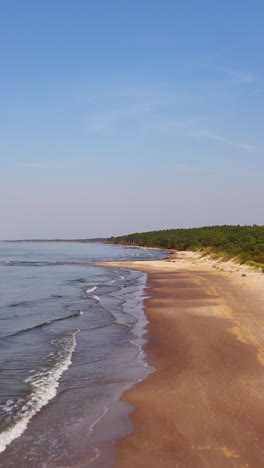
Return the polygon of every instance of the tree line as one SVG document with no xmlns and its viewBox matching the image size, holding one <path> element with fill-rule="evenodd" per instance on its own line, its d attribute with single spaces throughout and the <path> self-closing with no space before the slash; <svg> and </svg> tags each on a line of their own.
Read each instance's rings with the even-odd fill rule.
<svg viewBox="0 0 264 468">
<path fill-rule="evenodd" d="M 139 246 L 157 247 L 169 249 L 184 250 L 202 250 L 208 253 L 214 254 L 218 254 L 226 259 L 235 258 L 242 263 L 248 263 L 254 265 L 260 265 L 264 267 L 264 226 L 252 225 L 248 226 L 232 225 L 223 225 L 221 226 L 208 226 L 196 228 L 180 229 L 171 229 L 139 233 L 135 233 L 117 237 L 110 237 L 109 242 L 116 244 L 125 244 Z"/>
</svg>

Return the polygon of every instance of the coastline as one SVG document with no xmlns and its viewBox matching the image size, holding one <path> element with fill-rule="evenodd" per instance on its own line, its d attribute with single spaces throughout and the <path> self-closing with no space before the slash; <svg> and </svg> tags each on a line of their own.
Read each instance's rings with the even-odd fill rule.
<svg viewBox="0 0 264 468">
<path fill-rule="evenodd" d="M 146 296 L 146 285 L 147 277 L 146 273 L 134 271 L 139 274 L 136 284 L 127 285 L 114 294 L 115 297 L 122 298 L 123 304 L 122 306 L 123 310 L 122 314 L 137 319 L 132 327 L 130 343 L 133 347 L 133 354 L 131 362 L 127 360 L 126 378 L 125 376 L 115 383 L 120 387 L 113 398 L 105 408 L 100 418 L 96 421 L 91 429 L 91 433 L 90 442 L 95 454 L 89 461 L 88 465 L 97 468 L 113 466 L 116 462 L 117 458 L 116 453 L 116 441 L 133 432 L 133 427 L 130 418 L 130 414 L 133 409 L 132 405 L 122 400 L 122 395 L 140 382 L 146 379 L 154 370 L 146 360 L 146 355 L 143 348 L 147 340 L 145 339 L 147 321 L 145 316 L 143 303 Z"/>
<path fill-rule="evenodd" d="M 153 468 L 192 467 L 262 467 L 264 462 L 264 450 L 262 440 L 264 428 L 264 398 L 263 393 L 264 371 L 264 326 L 263 315 L 264 293 L 264 276 L 245 267 L 228 262 L 220 263 L 212 260 L 200 259 L 198 254 L 187 252 L 178 252 L 164 260 L 137 262 L 113 262 L 96 264 L 112 267 L 126 268 L 147 273 L 148 298 L 144 302 L 148 322 L 148 341 L 144 348 L 149 364 L 156 368 L 155 372 L 123 394 L 121 400 L 134 408 L 131 417 L 134 431 L 117 442 L 118 459 L 115 468 L 141 468 L 148 462 Z"/>
<path fill-rule="evenodd" d="M 1 270 L 6 281 L 2 296 L 1 320 L 2 353 L 1 420 L 1 466 L 9 467 L 18 466 L 30 468 L 45 464 L 50 467 L 67 466 L 113 466 L 116 452 L 114 441 L 130 433 L 133 429 L 128 414 L 132 407 L 120 401 L 121 394 L 146 377 L 154 369 L 147 367 L 142 350 L 146 322 L 143 308 L 146 274 L 130 270 L 98 268 L 94 265 L 94 257 L 98 261 L 162 258 L 163 253 L 157 252 L 153 253 L 140 251 L 131 252 L 124 249 L 117 250 L 111 247 L 91 246 L 55 248 L 43 248 L 20 245 L 15 249 L 5 246 L 1 253 Z M 79 263 L 85 256 L 92 260 L 90 268 Z"/>
</svg>

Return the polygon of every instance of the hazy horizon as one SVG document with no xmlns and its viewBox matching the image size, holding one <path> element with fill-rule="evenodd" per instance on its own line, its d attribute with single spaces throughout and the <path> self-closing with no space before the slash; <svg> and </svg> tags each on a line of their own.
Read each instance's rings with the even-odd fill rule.
<svg viewBox="0 0 264 468">
<path fill-rule="evenodd" d="M 263 224 L 264 172 L 263 111 L 264 107 L 263 22 L 264 5 L 260 2 L 229 3 L 225 0 L 220 4 L 204 1 L 183 2 L 147 0 L 131 2 L 103 0 L 97 4 L 79 0 L 78 5 L 70 1 L 37 3 L 32 0 L 22 2 L 11 0 L 2 4 L 0 24 L 1 60 L 0 156 L 1 160 L 0 210 L 1 216 L 0 240 L 108 237 L 135 232 L 182 227 L 229 224 Z"/>
<path fill-rule="evenodd" d="M 51 241 L 61 241 L 65 242 L 70 241 L 75 241 L 92 240 L 96 239 L 100 240 L 109 239 L 112 237 L 117 237 L 129 234 L 131 234 L 139 232 L 149 232 L 147 231 L 129 231 L 131 232 L 114 233 L 108 236 L 86 237 L 78 237 L 74 238 L 66 237 L 60 237 L 54 238 L 56 237 L 50 238 L 52 237 L 24 238 L 2 239 L 0 239 L 0 242 L 12 242 L 19 241 L 17 242 L 24 241 L 29 241 L 27 242 L 34 241 L 46 242 Z M 213 225 L 205 225 L 203 226 L 189 226 L 187 227 L 181 226 L 177 228 L 172 227 L 170 228 L 164 228 L 167 229 L 187 229 L 209 227 L 213 227 L 217 225 L 211 226 Z M 253 224 L 251 225 L 240 225 L 241 227 L 252 226 L 257 226 L 255 225 L 257 224 Z M 159 229 L 155 229 L 155 228 L 151 231 L 159 231 Z M 257 225 L 258 226 L 264 226 L 262 225 Z M 235 226 L 237 225 L 232 225 Z"/>
</svg>

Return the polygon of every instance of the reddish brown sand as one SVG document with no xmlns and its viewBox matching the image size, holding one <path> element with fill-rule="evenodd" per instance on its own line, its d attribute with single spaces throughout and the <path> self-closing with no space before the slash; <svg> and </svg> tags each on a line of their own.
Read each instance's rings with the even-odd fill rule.
<svg viewBox="0 0 264 468">
<path fill-rule="evenodd" d="M 124 394 L 123 400 L 133 405 L 134 411 L 131 417 L 135 432 L 117 443 L 118 461 L 114 468 L 154 468 L 199 467 L 220 468 L 227 467 L 264 468 L 264 311 L 263 276 L 254 274 L 243 277 L 237 267 L 227 272 L 215 272 L 210 262 L 200 262 L 194 257 L 181 260 L 123 263 L 112 263 L 107 265 L 138 270 L 148 273 L 148 295 L 152 297 L 145 300 L 145 311 L 149 320 L 147 352 L 148 362 L 156 368 L 156 372 Z"/>
</svg>

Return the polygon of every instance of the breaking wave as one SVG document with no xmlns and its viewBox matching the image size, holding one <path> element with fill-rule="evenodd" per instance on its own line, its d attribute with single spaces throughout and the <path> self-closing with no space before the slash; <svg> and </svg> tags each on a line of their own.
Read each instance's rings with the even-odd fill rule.
<svg viewBox="0 0 264 468">
<path fill-rule="evenodd" d="M 76 345 L 76 335 L 79 331 L 78 329 L 67 334 L 62 338 L 54 340 L 53 343 L 57 346 L 58 350 L 56 354 L 52 356 L 53 366 L 49 369 L 45 369 L 30 376 L 24 381 L 30 386 L 30 394 L 24 399 L 20 398 L 16 403 L 10 400 L 1 408 L 1 412 L 5 415 L 5 428 L 0 434 L 0 452 L 3 452 L 10 443 L 15 439 L 21 436 L 27 427 L 29 422 L 49 401 L 55 397 L 60 378 L 64 371 L 67 370 L 71 363 L 71 358 Z"/>
<path fill-rule="evenodd" d="M 97 290 L 97 286 L 91 286 L 93 287 L 89 287 L 86 291 L 86 293 L 88 293 L 93 292 L 96 288 Z"/>
</svg>

